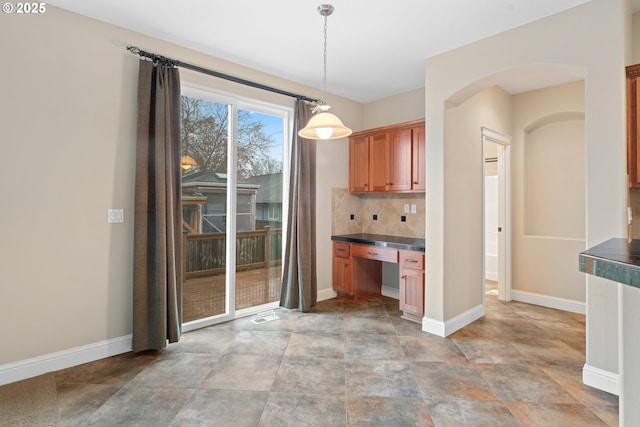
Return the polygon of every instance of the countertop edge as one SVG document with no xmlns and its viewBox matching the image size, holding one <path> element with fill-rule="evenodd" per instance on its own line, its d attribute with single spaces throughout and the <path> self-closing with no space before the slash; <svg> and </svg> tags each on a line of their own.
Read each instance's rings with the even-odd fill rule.
<svg viewBox="0 0 640 427">
<path fill-rule="evenodd" d="M 621 239 L 611 239 L 579 254 L 579 271 L 629 286 L 640 288 L 640 265 L 633 264 L 620 259 L 611 259 L 614 257 L 621 257 L 621 253 L 614 253 L 610 247 L 612 243 L 616 243 L 621 244 Z M 589 253 L 590 252 L 596 252 L 603 248 L 607 248 L 601 254 Z M 612 258 L 608 258 L 606 254 L 611 254 Z"/>
<path fill-rule="evenodd" d="M 341 241 L 351 243 L 364 244 L 376 246 L 392 248 L 402 250 L 407 250 L 425 252 L 425 248 L 424 239 L 408 238 L 397 236 L 390 236 L 362 233 L 357 234 L 331 235 L 331 241 Z M 406 239 L 406 241 L 401 241 Z"/>
</svg>

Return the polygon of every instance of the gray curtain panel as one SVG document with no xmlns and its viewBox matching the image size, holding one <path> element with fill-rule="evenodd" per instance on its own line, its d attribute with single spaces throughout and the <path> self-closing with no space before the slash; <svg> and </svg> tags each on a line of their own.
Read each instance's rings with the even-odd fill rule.
<svg viewBox="0 0 640 427">
<path fill-rule="evenodd" d="M 182 219 L 180 158 L 181 152 L 180 131 L 180 84 L 179 71 L 169 64 L 157 63 L 141 60 L 139 66 L 137 149 L 135 189 L 134 236 L 133 330 L 133 348 L 135 352 L 161 349 L 167 346 L 167 342 L 178 342 L 181 332 L 182 290 Z"/>
<path fill-rule="evenodd" d="M 288 221 L 283 272 L 283 279 L 280 305 L 287 308 L 296 309 L 306 312 L 317 302 L 316 245 L 316 141 L 300 138 L 296 133 L 305 126 L 311 115 L 310 109 L 306 102 L 297 100 L 291 154 L 291 162 L 289 194 Z"/>
</svg>

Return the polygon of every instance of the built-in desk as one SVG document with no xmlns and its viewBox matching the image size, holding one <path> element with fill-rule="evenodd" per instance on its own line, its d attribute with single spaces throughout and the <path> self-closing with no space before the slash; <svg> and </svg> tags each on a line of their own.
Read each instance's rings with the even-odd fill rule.
<svg viewBox="0 0 640 427">
<path fill-rule="evenodd" d="M 399 264 L 399 276 L 400 298 L 399 305 L 404 317 L 410 320 L 420 322 L 424 313 L 424 260 L 425 244 L 424 239 L 410 238 L 372 234 L 359 233 L 332 236 L 333 244 L 333 289 L 341 298 L 353 301 L 362 301 L 381 295 L 382 279 L 382 262 L 386 262 Z"/>
</svg>

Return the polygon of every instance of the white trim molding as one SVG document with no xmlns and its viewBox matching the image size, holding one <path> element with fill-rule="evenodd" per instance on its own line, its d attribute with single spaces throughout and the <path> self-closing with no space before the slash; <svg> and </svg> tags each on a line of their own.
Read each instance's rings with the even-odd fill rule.
<svg viewBox="0 0 640 427">
<path fill-rule="evenodd" d="M 588 386 L 619 396 L 620 394 L 620 381 L 619 374 L 607 371 L 585 364 L 583 368 L 583 383 Z"/>
<path fill-rule="evenodd" d="M 65 350 L 19 361 L 3 365 L 0 365 L 0 386 L 6 384 L 34 377 L 42 374 L 55 371 L 117 355 L 131 351 L 132 347 L 132 334 L 120 337 L 111 339 Z"/>
<path fill-rule="evenodd" d="M 424 331 L 438 336 L 445 337 L 472 323 L 485 315 L 485 311 L 483 305 L 478 305 L 444 322 L 426 317 L 423 318 L 422 323 L 422 330 Z"/>
<path fill-rule="evenodd" d="M 388 286 L 383 285 L 381 289 L 381 291 L 382 295 L 391 298 L 398 300 L 400 299 L 399 290 L 399 288 Z"/>
<path fill-rule="evenodd" d="M 337 293 L 331 288 L 326 288 L 317 291 L 317 301 L 321 301 L 326 300 L 333 298 L 337 296 Z"/>
<path fill-rule="evenodd" d="M 580 314 L 586 314 L 586 303 L 584 302 L 545 295 L 515 290 L 511 290 L 511 300 L 547 307 Z"/>
</svg>

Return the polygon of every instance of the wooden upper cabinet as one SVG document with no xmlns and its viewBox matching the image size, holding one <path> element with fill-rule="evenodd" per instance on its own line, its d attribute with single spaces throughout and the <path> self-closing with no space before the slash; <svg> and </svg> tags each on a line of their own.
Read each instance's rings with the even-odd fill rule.
<svg viewBox="0 0 640 427">
<path fill-rule="evenodd" d="M 411 129 L 400 129 L 390 133 L 389 156 L 388 161 L 389 165 L 388 182 L 388 191 L 404 191 L 411 190 L 412 166 L 412 134 Z"/>
<path fill-rule="evenodd" d="M 389 180 L 389 146 L 390 142 L 388 133 L 381 133 L 369 136 L 370 152 L 370 175 L 371 191 L 376 192 L 383 192 L 388 190 Z"/>
<path fill-rule="evenodd" d="M 424 126 L 412 128 L 412 166 L 411 189 L 417 191 L 426 191 L 425 154 L 425 127 Z"/>
<path fill-rule="evenodd" d="M 366 136 L 359 136 L 361 137 L 350 138 L 349 183 L 349 191 L 353 193 L 361 193 L 370 191 L 369 186 L 369 138 Z"/>
<path fill-rule="evenodd" d="M 629 187 L 640 187 L 640 154 L 639 150 L 640 128 L 640 64 L 626 67 L 627 97 L 627 168 L 629 183 Z"/>
<path fill-rule="evenodd" d="M 424 167 L 424 120 L 421 120 L 354 133 L 350 138 L 349 185 L 350 192 L 355 193 L 414 192 L 425 192 Z"/>
</svg>

